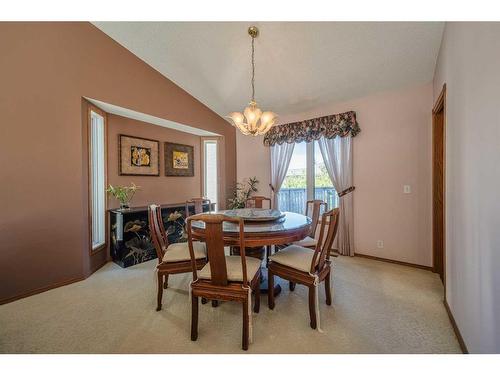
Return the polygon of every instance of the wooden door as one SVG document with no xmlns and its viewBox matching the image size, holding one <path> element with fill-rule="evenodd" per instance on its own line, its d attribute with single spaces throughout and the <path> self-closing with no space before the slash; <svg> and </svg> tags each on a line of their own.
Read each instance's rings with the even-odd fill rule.
<svg viewBox="0 0 500 375">
<path fill-rule="evenodd" d="M 445 108 L 446 88 L 445 85 L 433 109 L 433 180 L 433 272 L 438 273 L 444 284 L 445 281 L 445 123 Z"/>
</svg>

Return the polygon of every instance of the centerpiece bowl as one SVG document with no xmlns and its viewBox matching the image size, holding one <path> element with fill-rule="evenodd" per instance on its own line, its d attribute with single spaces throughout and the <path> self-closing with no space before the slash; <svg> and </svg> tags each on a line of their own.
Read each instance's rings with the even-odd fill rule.
<svg viewBox="0 0 500 375">
<path fill-rule="evenodd" d="M 274 221 L 285 217 L 285 214 L 280 211 L 276 209 L 250 208 L 240 209 L 228 210 L 224 212 L 225 215 L 233 217 L 238 217 L 242 218 L 246 222 L 253 222 Z"/>
</svg>

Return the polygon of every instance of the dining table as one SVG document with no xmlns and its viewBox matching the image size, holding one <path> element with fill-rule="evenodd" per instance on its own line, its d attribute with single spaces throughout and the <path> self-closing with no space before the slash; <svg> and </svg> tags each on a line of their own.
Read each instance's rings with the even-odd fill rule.
<svg viewBox="0 0 500 375">
<path fill-rule="evenodd" d="M 247 255 L 262 258 L 248 249 L 269 249 L 273 246 L 287 245 L 305 238 L 311 232 L 311 219 L 304 215 L 296 213 L 255 208 L 253 209 L 245 209 L 223 210 L 214 213 L 223 214 L 232 217 L 241 217 L 244 221 L 244 242 Z M 224 222 L 222 227 L 225 246 L 237 247 L 240 243 L 239 234 L 239 228 L 238 224 L 230 222 Z M 267 260 L 266 258 L 261 267 L 261 292 L 268 293 L 267 280 Z M 194 238 L 202 238 L 202 233 L 204 230 L 204 223 L 199 221 L 192 221 L 192 234 Z M 277 279 L 273 292 L 276 295 L 280 293 L 281 287 Z M 266 211 L 275 211 L 266 218 Z M 269 256 L 270 251 L 266 251 L 266 257 Z"/>
</svg>

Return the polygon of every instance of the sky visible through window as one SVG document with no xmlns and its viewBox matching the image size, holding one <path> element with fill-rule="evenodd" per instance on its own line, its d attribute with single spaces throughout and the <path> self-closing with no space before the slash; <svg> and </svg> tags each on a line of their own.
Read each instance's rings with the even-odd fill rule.
<svg viewBox="0 0 500 375">
<path fill-rule="evenodd" d="M 299 170 L 304 169 L 305 171 L 306 165 L 306 144 L 307 143 L 303 142 L 295 145 L 292 157 L 289 168 L 289 171 L 295 170 Z"/>
<path fill-rule="evenodd" d="M 307 168 L 306 149 L 306 143 L 302 142 L 295 145 L 292 157 L 287 174 L 287 176 L 283 184 L 282 188 L 306 188 L 306 172 Z M 316 140 L 314 143 L 314 163 L 315 187 L 331 187 L 332 185 L 325 167 L 321 153 Z"/>
</svg>

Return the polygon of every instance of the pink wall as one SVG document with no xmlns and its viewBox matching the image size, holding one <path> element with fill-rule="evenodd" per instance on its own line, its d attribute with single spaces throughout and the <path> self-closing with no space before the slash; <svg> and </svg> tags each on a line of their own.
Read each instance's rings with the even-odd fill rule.
<svg viewBox="0 0 500 375">
<path fill-rule="evenodd" d="M 240 183 L 244 179 L 255 176 L 259 179 L 258 191 L 256 194 L 270 197 L 271 191 L 269 186 L 270 180 L 270 149 L 263 146 L 263 137 L 261 136 L 256 137 L 244 135 L 238 131 L 236 136 L 237 154 L 237 179 Z"/>
<path fill-rule="evenodd" d="M 434 98 L 438 96 L 445 82 L 447 86 L 446 114 L 446 298 L 469 352 L 474 353 L 500 353 L 500 198 L 500 110 L 499 99 L 500 77 L 500 23 L 482 23 L 447 23 L 445 29 L 434 78 Z"/>
<path fill-rule="evenodd" d="M 431 266 L 431 130 L 432 83 L 403 89 L 384 92 L 353 100 L 329 105 L 297 115 L 280 117 L 280 123 L 284 123 L 352 110 L 356 111 L 358 120 L 362 131 L 354 140 L 353 153 L 354 183 L 356 190 L 354 197 L 355 225 L 355 250 L 359 253 L 422 265 Z M 262 139 L 248 137 L 243 141 L 239 135 L 236 142 L 246 145 L 244 149 L 238 148 L 238 177 L 261 171 L 263 185 L 269 184 L 269 150 L 262 145 Z M 403 185 L 411 185 L 411 194 L 403 194 Z M 376 248 L 377 240 L 384 240 L 384 249 Z"/>
<path fill-rule="evenodd" d="M 86 124 L 87 120 L 86 105 L 82 97 L 87 97 L 223 135 L 226 158 L 224 176 L 227 187 L 232 185 L 236 177 L 236 151 L 235 130 L 222 118 L 88 22 L 0 22 L 0 43 L 2 50 L 0 61 L 0 111 L 3 115 L 0 130 L 0 169 L 2 208 L 0 219 L 0 303 L 86 277 L 106 259 L 93 260 L 105 252 L 90 255 L 88 206 L 87 141 Z"/>
<path fill-rule="evenodd" d="M 108 183 L 114 185 L 128 185 L 132 182 L 141 187 L 134 197 L 132 205 L 139 206 L 154 203 L 162 204 L 183 202 L 189 199 L 201 196 L 201 165 L 200 154 L 201 140 L 199 136 L 178 131 L 147 123 L 115 115 L 108 114 L 108 137 L 107 141 L 108 149 Z M 160 141 L 160 176 L 120 176 L 118 168 L 118 134 L 131 135 Z M 164 142 L 170 142 L 190 145 L 194 147 L 194 157 L 195 177 L 166 177 L 164 171 Z M 118 207 L 117 201 L 110 197 L 108 207 Z"/>
</svg>

